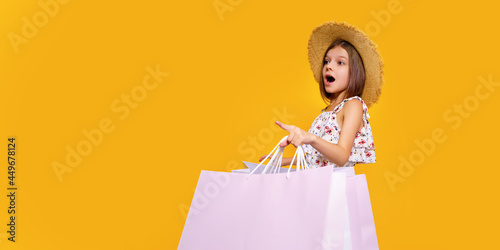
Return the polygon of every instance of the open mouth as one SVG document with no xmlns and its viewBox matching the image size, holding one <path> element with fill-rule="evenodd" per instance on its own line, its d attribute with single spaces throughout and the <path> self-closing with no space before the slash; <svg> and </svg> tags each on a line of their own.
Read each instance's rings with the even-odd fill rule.
<svg viewBox="0 0 500 250">
<path fill-rule="evenodd" d="M 331 83 L 335 81 L 335 78 L 331 76 L 326 76 L 326 79 L 328 83 Z"/>
</svg>

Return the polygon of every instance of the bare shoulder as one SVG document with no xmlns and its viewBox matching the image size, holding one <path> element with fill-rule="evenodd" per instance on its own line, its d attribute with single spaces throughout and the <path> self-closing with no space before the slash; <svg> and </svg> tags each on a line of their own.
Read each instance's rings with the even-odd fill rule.
<svg viewBox="0 0 500 250">
<path fill-rule="evenodd" d="M 343 129 L 345 120 L 349 122 L 348 123 L 352 124 L 355 126 L 359 126 L 360 131 L 363 125 L 362 123 L 363 109 L 363 105 L 361 101 L 357 99 L 353 98 L 345 103 L 341 111 L 339 112 L 337 121 L 342 130 Z M 355 125 L 358 124 L 360 125 Z"/>
<path fill-rule="evenodd" d="M 361 101 L 359 99 L 353 98 L 345 103 L 344 107 L 345 111 L 344 116 L 354 116 L 354 117 L 358 116 L 362 116 L 363 110 L 363 105 Z"/>
</svg>

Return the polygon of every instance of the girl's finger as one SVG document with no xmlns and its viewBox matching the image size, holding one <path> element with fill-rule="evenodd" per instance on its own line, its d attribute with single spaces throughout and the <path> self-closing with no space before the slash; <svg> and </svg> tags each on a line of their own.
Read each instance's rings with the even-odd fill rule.
<svg viewBox="0 0 500 250">
<path fill-rule="evenodd" d="M 287 140 L 289 144 L 292 143 L 296 135 L 294 134 L 296 133 L 290 132 L 290 134 L 288 136 Z"/>
<path fill-rule="evenodd" d="M 285 124 L 280 122 L 281 121 L 276 121 L 276 124 L 281 127 L 281 128 L 290 132 L 290 125 Z"/>
<path fill-rule="evenodd" d="M 260 157 L 259 162 L 263 160 L 268 156 L 266 155 L 264 155 Z"/>
</svg>

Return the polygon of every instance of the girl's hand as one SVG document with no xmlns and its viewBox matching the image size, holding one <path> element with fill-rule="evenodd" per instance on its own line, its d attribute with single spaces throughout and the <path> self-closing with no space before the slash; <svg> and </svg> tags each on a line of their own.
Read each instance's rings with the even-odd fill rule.
<svg viewBox="0 0 500 250">
<path fill-rule="evenodd" d="M 268 155 L 264 155 L 260 157 L 259 162 L 263 161 Z M 268 159 L 271 159 L 272 156 L 270 154 Z"/>
<path fill-rule="evenodd" d="M 289 125 L 276 121 L 276 124 L 280 126 L 282 129 L 287 130 L 290 134 L 288 135 L 288 139 L 280 144 L 280 147 L 284 147 L 290 144 L 294 145 L 296 147 L 304 143 L 305 144 L 310 144 L 315 141 L 318 137 L 301 129 L 298 127 L 291 125 Z"/>
</svg>

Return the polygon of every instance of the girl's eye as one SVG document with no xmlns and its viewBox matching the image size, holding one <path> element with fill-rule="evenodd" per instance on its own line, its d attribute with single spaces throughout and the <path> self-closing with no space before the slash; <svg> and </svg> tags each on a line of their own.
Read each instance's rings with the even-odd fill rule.
<svg viewBox="0 0 500 250">
<path fill-rule="evenodd" d="M 341 61 L 339 61 L 339 65 L 345 65 L 345 63 Z"/>
<path fill-rule="evenodd" d="M 323 63 L 323 65 L 325 65 L 329 63 L 328 60 L 324 60 Z"/>
</svg>

